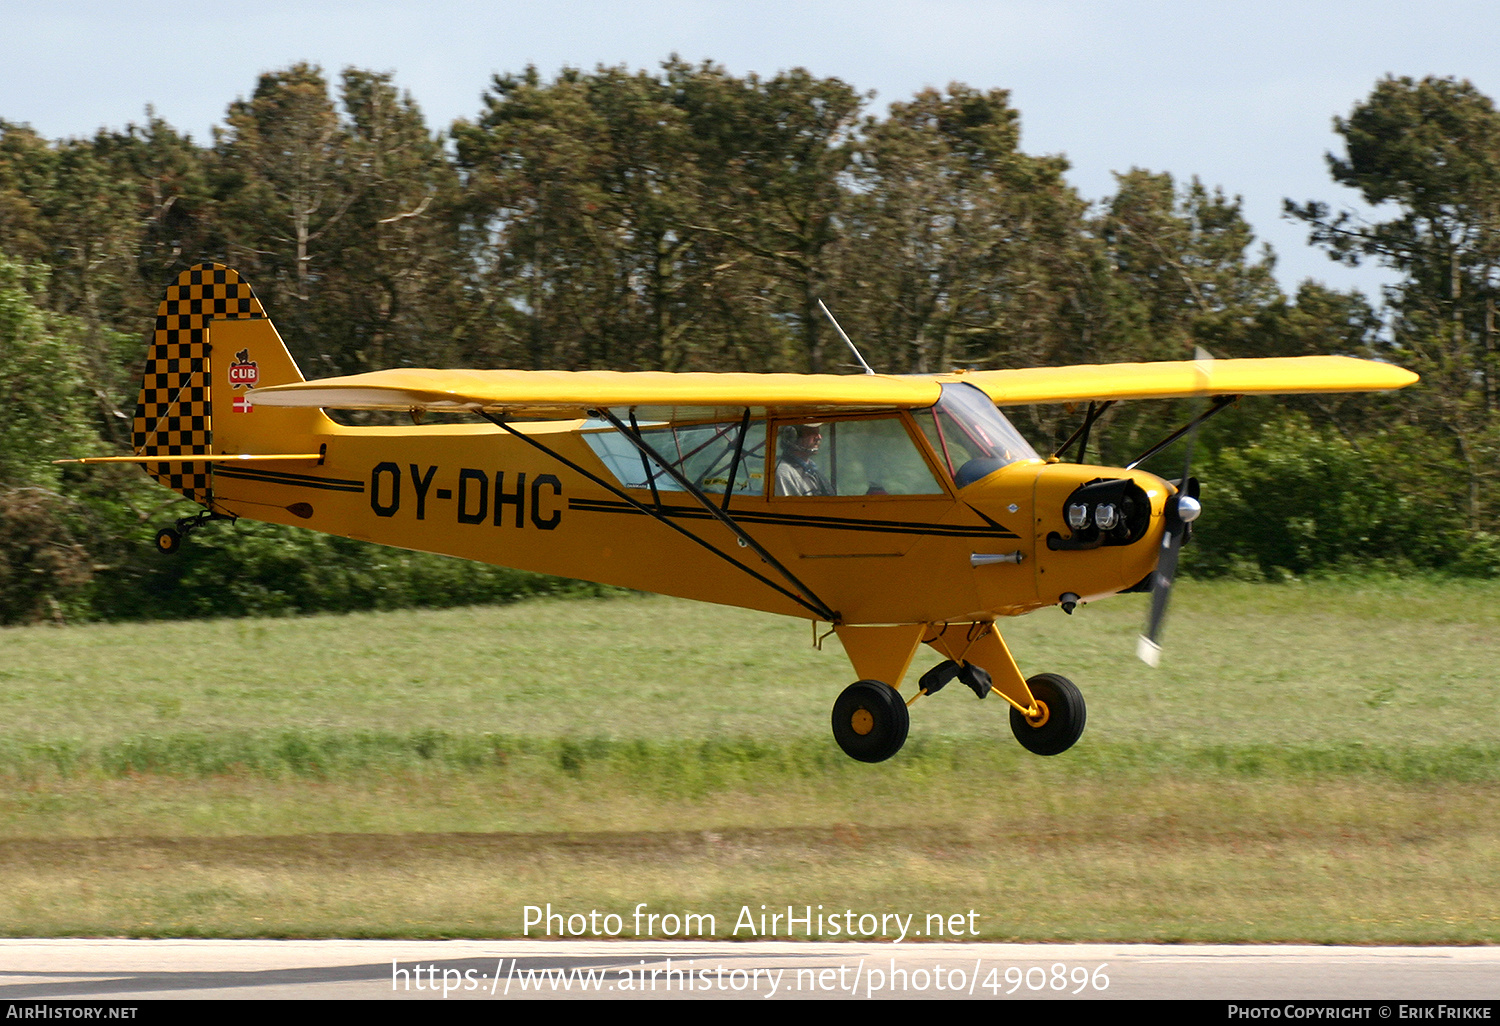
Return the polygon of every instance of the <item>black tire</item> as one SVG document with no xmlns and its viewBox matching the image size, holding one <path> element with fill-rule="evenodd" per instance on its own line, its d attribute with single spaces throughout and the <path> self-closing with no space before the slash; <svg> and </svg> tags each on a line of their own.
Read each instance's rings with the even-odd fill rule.
<svg viewBox="0 0 1500 1026">
<path fill-rule="evenodd" d="M 155 535 L 155 543 L 158 552 L 164 555 L 173 555 L 181 548 L 181 534 L 173 528 L 163 528 Z"/>
<path fill-rule="evenodd" d="M 907 737 L 910 723 L 908 709 L 895 688 L 877 680 L 861 680 L 851 685 L 840 694 L 833 707 L 832 726 L 835 739 L 845 754 L 858 761 L 874 763 L 889 759 L 901 749 Z"/>
<path fill-rule="evenodd" d="M 1038 726 L 1033 726 L 1021 712 L 1012 707 L 1010 715 L 1012 731 L 1021 745 L 1034 754 L 1048 756 L 1060 754 L 1073 746 L 1081 736 L 1086 722 L 1086 707 L 1080 691 L 1070 680 L 1059 675 L 1047 673 L 1031 677 L 1027 683 L 1034 697 L 1046 706 L 1046 720 Z"/>
</svg>

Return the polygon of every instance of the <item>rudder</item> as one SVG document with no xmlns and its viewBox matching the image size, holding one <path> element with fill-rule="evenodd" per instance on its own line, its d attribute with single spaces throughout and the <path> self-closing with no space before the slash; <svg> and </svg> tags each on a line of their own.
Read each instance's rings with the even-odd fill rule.
<svg viewBox="0 0 1500 1026">
<path fill-rule="evenodd" d="M 136 456 L 162 455 L 175 457 L 214 454 L 211 321 L 266 320 L 266 314 L 250 286 L 232 268 L 205 262 L 182 272 L 159 304 L 153 342 L 148 353 L 132 429 L 132 449 Z M 175 462 L 145 463 L 144 470 L 159 483 L 206 507 L 213 509 L 212 464 L 208 462 Z M 277 337 L 280 358 L 273 359 L 276 377 L 245 385 L 283 383 L 303 378 Z M 275 337 L 268 321 L 265 328 Z"/>
</svg>

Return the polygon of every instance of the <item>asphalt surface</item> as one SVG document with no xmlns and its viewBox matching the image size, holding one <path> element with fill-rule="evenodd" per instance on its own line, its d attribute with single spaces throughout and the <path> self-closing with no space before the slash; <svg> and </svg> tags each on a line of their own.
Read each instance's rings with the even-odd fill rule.
<svg viewBox="0 0 1500 1026">
<path fill-rule="evenodd" d="M 421 1001 L 563 999 L 1057 999 L 1179 999 L 1228 1002 L 1331 1001 L 1370 1002 L 1365 1019 L 1406 1018 L 1401 1001 L 1456 1002 L 1472 1009 L 1500 1001 L 1500 948 L 1078 944 L 708 943 L 674 942 L 459 941 L 0 939 L 0 1002 L 156 1002 L 165 999 L 393 999 Z"/>
</svg>

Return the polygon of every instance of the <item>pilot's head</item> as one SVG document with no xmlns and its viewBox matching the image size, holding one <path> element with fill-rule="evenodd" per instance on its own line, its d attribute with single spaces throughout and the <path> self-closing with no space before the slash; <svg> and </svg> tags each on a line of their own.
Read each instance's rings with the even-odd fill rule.
<svg viewBox="0 0 1500 1026">
<path fill-rule="evenodd" d="M 807 423 L 786 426 L 781 429 L 780 440 L 784 450 L 789 450 L 795 453 L 809 455 L 818 452 L 821 444 L 823 427 L 823 423 Z"/>
</svg>

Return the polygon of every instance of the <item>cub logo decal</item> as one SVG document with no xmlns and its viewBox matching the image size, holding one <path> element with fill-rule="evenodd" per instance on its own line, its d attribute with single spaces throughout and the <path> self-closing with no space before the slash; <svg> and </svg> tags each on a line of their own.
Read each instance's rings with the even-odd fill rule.
<svg viewBox="0 0 1500 1026">
<path fill-rule="evenodd" d="M 236 352 L 234 362 L 228 367 L 228 379 L 234 388 L 254 388 L 258 380 L 258 364 L 250 360 L 248 349 L 243 349 Z"/>
</svg>

